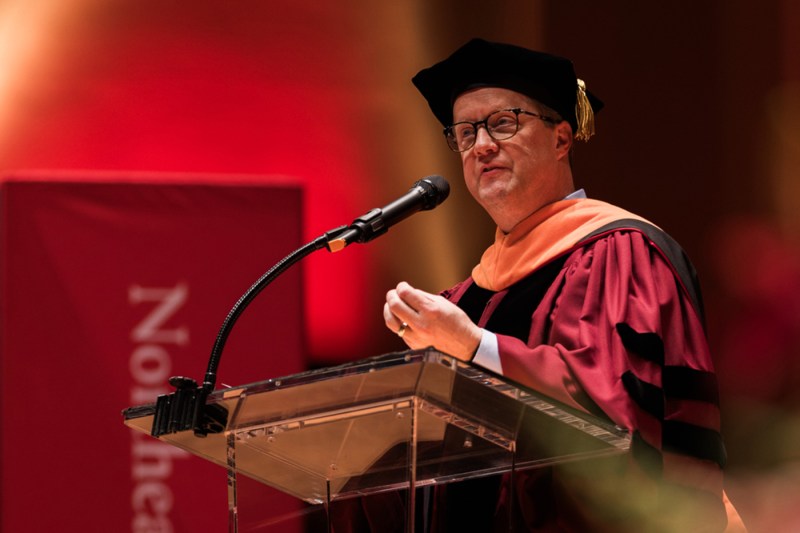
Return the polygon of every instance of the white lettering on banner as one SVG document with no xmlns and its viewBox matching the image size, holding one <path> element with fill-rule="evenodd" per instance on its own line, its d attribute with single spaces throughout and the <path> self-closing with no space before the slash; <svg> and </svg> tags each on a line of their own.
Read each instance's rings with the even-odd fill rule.
<svg viewBox="0 0 800 533">
<path fill-rule="evenodd" d="M 132 284 L 128 289 L 128 303 L 133 306 L 146 302 L 156 304 L 131 331 L 130 339 L 135 343 L 129 361 L 129 369 L 132 380 L 130 398 L 133 405 L 154 402 L 157 396 L 169 392 L 167 383 L 172 367 L 172 360 L 166 345 L 185 346 L 189 343 L 189 330 L 186 326 L 167 328 L 166 324 L 174 318 L 188 299 L 189 289 L 185 283 L 179 283 L 172 287 L 145 287 Z M 190 457 L 187 452 L 136 432 L 132 432 L 131 463 L 131 476 L 133 483 L 131 502 L 133 512 L 132 529 L 133 533 L 172 533 L 174 529 L 170 517 L 174 502 L 174 496 L 168 484 L 173 468 L 173 459 Z"/>
<path fill-rule="evenodd" d="M 184 327 L 173 329 L 160 329 L 164 324 L 185 302 L 188 296 L 188 288 L 185 284 L 181 283 L 172 288 L 148 288 L 134 285 L 129 288 L 128 295 L 130 304 L 134 305 L 144 302 L 159 302 L 154 310 L 143 319 L 131 332 L 131 337 L 134 342 L 156 342 L 169 343 L 183 346 L 189 341 L 188 329 Z"/>
</svg>

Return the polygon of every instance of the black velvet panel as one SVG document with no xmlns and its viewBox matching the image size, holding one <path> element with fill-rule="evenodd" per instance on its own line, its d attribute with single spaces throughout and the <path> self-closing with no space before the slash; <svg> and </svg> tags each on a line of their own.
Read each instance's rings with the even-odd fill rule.
<svg viewBox="0 0 800 533">
<path fill-rule="evenodd" d="M 561 270 L 566 260 L 566 255 L 552 261 L 516 283 L 504 291 L 495 292 L 479 287 L 473 282 L 458 302 L 458 306 L 466 312 L 473 322 L 478 323 L 486 307 L 493 297 L 502 298 L 489 319 L 485 325 L 486 329 L 496 334 L 511 336 L 527 342 L 530 333 L 531 317 L 543 298 L 546 292 L 553 283 Z"/>
</svg>

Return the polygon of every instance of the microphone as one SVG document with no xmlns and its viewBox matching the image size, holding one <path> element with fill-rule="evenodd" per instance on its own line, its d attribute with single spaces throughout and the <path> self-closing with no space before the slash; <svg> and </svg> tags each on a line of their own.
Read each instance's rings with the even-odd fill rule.
<svg viewBox="0 0 800 533">
<path fill-rule="evenodd" d="M 417 212 L 432 209 L 440 204 L 448 197 L 450 189 L 448 182 L 440 175 L 431 175 L 415 182 L 410 190 L 404 195 L 382 208 L 376 208 L 357 218 L 345 230 L 327 242 L 328 251 L 335 252 L 340 251 L 353 242 L 366 243 L 387 232 L 390 227 Z"/>
</svg>

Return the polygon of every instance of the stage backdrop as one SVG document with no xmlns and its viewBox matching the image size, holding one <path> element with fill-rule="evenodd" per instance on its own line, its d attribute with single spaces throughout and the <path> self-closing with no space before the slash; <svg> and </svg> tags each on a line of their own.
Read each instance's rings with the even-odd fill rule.
<svg viewBox="0 0 800 533">
<path fill-rule="evenodd" d="M 183 374 L 201 381 L 217 331 L 232 305 L 269 267 L 301 245 L 301 189 L 289 179 L 221 176 L 75 175 L 6 176 L 1 185 L 2 348 L 0 354 L 0 451 L 2 455 L 1 524 L 2 532 L 156 532 L 225 531 L 227 527 L 226 471 L 124 427 L 121 412 L 125 407 L 150 402 L 167 390 L 166 379 Z M 303 353 L 301 265 L 296 265 L 262 293 L 235 326 L 221 362 L 218 385 L 237 385 L 297 372 L 304 368 Z M 264 505 L 272 517 L 297 512 L 300 504 L 276 492 Z M 296 520 L 280 524 L 275 531 L 299 531 Z"/>
</svg>

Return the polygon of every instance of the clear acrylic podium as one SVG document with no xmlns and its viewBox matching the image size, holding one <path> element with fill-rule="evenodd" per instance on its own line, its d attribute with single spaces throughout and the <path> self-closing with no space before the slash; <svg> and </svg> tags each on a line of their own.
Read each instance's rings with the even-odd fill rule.
<svg viewBox="0 0 800 533">
<path fill-rule="evenodd" d="M 563 462 L 620 453 L 630 448 L 629 434 L 600 419 L 573 410 L 489 372 L 431 349 L 382 355 L 352 363 L 213 392 L 205 403 L 228 411 L 225 430 L 200 439 L 191 431 L 162 435 L 160 439 L 227 468 L 230 532 L 244 531 L 242 509 L 258 509 L 258 505 L 246 500 L 258 497 L 248 479 L 276 488 L 327 511 L 338 500 L 402 489 L 406 498 L 406 531 L 414 531 L 415 491 L 406 489 L 453 482 Z M 127 408 L 123 413 L 126 426 L 149 433 L 153 421 L 154 405 Z"/>
</svg>

